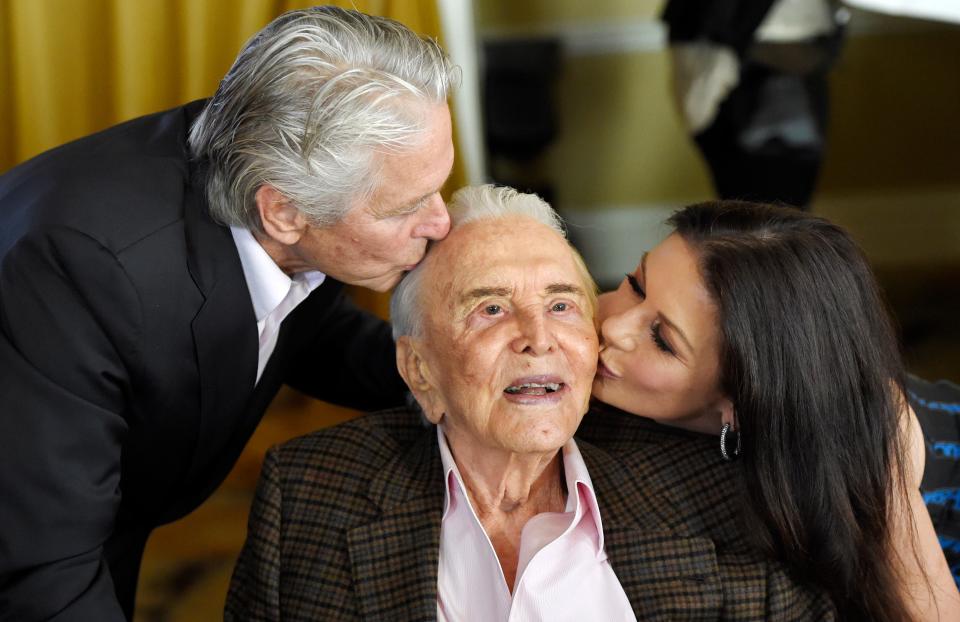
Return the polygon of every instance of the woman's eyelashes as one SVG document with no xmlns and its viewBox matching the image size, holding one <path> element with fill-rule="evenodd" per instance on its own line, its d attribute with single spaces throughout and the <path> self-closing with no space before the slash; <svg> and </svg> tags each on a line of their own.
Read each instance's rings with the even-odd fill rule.
<svg viewBox="0 0 960 622">
<path fill-rule="evenodd" d="M 658 349 L 666 353 L 673 355 L 674 351 L 667 341 L 663 337 L 661 333 L 661 324 L 659 321 L 655 321 L 651 326 L 650 333 L 651 331 L 651 338 Z"/>
<path fill-rule="evenodd" d="M 626 276 L 628 282 L 635 293 L 644 298 L 646 297 L 645 291 L 635 276 L 632 274 L 627 273 Z"/>
<path fill-rule="evenodd" d="M 657 348 L 663 352 L 673 355 L 676 354 L 670 345 L 663 337 L 661 333 L 661 324 L 658 320 L 651 324 L 650 332 L 651 338 Z M 636 277 L 632 274 L 626 273 L 626 278 L 633 291 L 642 298 L 646 299 L 646 293 Z"/>
</svg>

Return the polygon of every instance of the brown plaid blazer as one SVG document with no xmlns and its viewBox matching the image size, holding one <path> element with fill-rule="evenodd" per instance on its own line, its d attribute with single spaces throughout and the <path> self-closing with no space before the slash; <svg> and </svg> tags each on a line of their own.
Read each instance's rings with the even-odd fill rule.
<svg viewBox="0 0 960 622">
<path fill-rule="evenodd" d="M 250 517 L 248 536 L 230 585 L 225 617 L 232 620 L 436 620 L 437 572 L 444 485 L 435 429 L 424 427 L 418 414 L 404 410 L 378 412 L 286 443 L 268 452 Z M 729 465 L 713 458 L 718 451 L 705 438 L 674 431 L 616 411 L 594 409 L 585 419 L 577 440 L 595 487 L 603 522 L 607 556 L 639 620 L 833 620 L 835 615 L 826 596 L 793 582 L 780 565 L 762 559 L 747 546 L 740 532 L 727 480 L 735 478 Z"/>
</svg>

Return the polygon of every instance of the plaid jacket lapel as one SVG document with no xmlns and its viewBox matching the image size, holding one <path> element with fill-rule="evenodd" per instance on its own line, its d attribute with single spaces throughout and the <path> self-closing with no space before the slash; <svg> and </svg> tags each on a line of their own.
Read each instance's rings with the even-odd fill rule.
<svg viewBox="0 0 960 622">
<path fill-rule="evenodd" d="M 435 430 L 432 426 L 409 450 L 388 463 L 377 477 L 371 481 L 369 498 L 381 508 L 381 519 L 348 532 L 348 547 L 361 618 L 365 620 L 435 620 L 437 609 L 437 577 L 440 529 L 444 497 L 442 470 Z"/>
<path fill-rule="evenodd" d="M 621 463 L 602 450 L 583 441 L 577 441 L 595 486 L 602 518 L 606 554 L 639 620 L 714 620 L 719 618 L 723 605 L 721 578 L 713 542 L 707 538 L 677 534 L 661 518 L 656 504 L 665 500 L 651 498 L 645 488 Z M 755 587 L 761 600 L 765 590 L 764 577 L 759 575 Z"/>
</svg>

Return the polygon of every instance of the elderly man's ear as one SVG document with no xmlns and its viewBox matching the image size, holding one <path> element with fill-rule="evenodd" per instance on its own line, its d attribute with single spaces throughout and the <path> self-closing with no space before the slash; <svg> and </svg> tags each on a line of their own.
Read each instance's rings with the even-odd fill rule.
<svg viewBox="0 0 960 622">
<path fill-rule="evenodd" d="M 255 198 L 258 211 L 264 232 L 272 239 L 284 245 L 292 245 L 297 243 L 307 229 L 308 222 L 302 213 L 280 191 L 268 184 L 264 184 L 257 190 Z"/>
<path fill-rule="evenodd" d="M 396 346 L 396 359 L 398 371 L 418 402 L 428 420 L 435 424 L 439 424 L 443 416 L 444 408 L 440 394 L 433 381 L 429 366 L 418 350 L 420 344 L 414 339 L 408 336 L 403 336 L 398 339 Z"/>
</svg>

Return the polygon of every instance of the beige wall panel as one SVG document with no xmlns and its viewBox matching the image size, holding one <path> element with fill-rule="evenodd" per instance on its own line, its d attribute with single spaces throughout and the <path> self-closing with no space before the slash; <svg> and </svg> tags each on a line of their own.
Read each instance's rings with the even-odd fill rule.
<svg viewBox="0 0 960 622">
<path fill-rule="evenodd" d="M 832 113 L 829 150 L 820 187 L 821 193 L 832 194 L 863 190 L 925 186 L 960 186 L 960 74 L 960 27 L 921 33 L 889 33 L 851 38 L 832 77 Z"/>
<path fill-rule="evenodd" d="M 708 178 L 701 161 L 680 122 L 669 92 L 669 67 L 666 52 L 644 54 L 589 56 L 567 59 L 558 89 L 561 134 L 549 157 L 549 169 L 557 187 L 561 206 L 585 209 L 595 205 L 616 205 L 646 203 L 672 203 L 708 197 L 711 192 Z"/>
<path fill-rule="evenodd" d="M 557 23 L 602 20 L 647 18 L 658 14 L 663 4 L 661 0 L 476 0 L 478 24 L 482 27 L 513 28 L 528 26 L 539 26 L 545 23 Z"/>
</svg>

